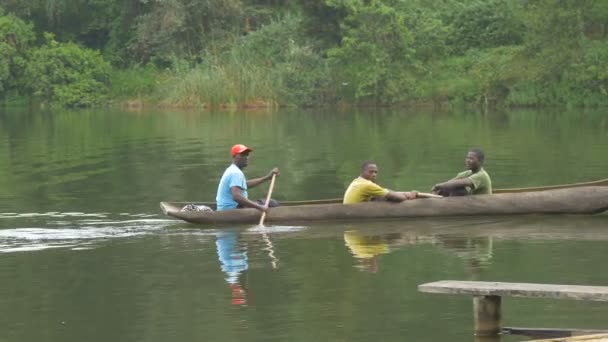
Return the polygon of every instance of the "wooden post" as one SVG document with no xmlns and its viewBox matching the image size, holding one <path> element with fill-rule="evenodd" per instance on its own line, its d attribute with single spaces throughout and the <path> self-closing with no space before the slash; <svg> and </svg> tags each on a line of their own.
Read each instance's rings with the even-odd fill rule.
<svg viewBox="0 0 608 342">
<path fill-rule="evenodd" d="M 475 335 L 473 341 L 476 342 L 501 342 L 502 340 L 502 335 L 487 336 L 483 336 Z"/>
<path fill-rule="evenodd" d="M 566 299 L 608 302 L 608 286 L 592 286 L 524 283 L 491 282 L 475 281 L 465 281 L 446 280 L 418 285 L 419 291 L 429 293 L 438 293 L 460 295 L 473 295 L 475 341 L 500 341 L 502 329 L 501 297 L 506 296 L 517 297 L 540 298 Z M 555 329 L 530 329 L 534 331 L 550 331 Z M 511 328 L 511 331 L 515 330 L 520 328 Z"/>
<path fill-rule="evenodd" d="M 473 300 L 474 316 L 474 329 L 475 335 L 482 336 L 496 336 L 500 334 L 501 330 L 501 296 L 489 295 L 491 296 L 474 296 Z"/>
</svg>

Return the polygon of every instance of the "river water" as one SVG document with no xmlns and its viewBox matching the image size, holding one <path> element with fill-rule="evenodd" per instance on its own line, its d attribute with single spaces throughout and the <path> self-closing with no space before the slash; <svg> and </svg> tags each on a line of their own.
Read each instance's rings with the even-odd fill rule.
<svg viewBox="0 0 608 342">
<path fill-rule="evenodd" d="M 253 147 L 247 177 L 264 176 L 274 165 L 282 169 L 273 194 L 279 201 L 341 197 L 363 160 L 374 159 L 380 167 L 378 183 L 391 189 L 428 191 L 432 185 L 461 172 L 468 147 L 482 147 L 486 154 L 486 170 L 491 174 L 495 188 L 559 184 L 607 178 L 608 118 L 602 111 L 522 110 L 483 114 L 471 110 L 438 113 L 402 110 L 343 110 L 230 112 L 89 110 L 85 111 L 10 109 L 0 110 L 0 327 L 1 341 L 473 341 L 472 302 L 469 297 L 418 293 L 417 284 L 446 279 L 608 285 L 608 274 L 602 270 L 608 248 L 608 215 L 588 216 L 475 217 L 270 226 L 199 227 L 162 216 L 159 201 L 213 201 L 219 177 L 230 162 L 229 149 L 235 142 Z M 503 319 L 505 326 L 580 328 L 606 328 L 607 304 L 585 302 L 505 298 Z M 263 198 L 268 183 L 250 191 L 251 198 Z M 505 341 L 526 339 L 505 336 Z"/>
</svg>

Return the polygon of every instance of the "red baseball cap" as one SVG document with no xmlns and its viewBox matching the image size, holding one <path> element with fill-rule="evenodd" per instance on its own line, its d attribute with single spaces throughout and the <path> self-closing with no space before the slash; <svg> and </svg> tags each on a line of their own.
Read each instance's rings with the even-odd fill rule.
<svg viewBox="0 0 608 342">
<path fill-rule="evenodd" d="M 231 154 L 233 158 L 236 154 L 242 153 L 247 151 L 251 152 L 252 150 L 252 149 L 242 144 L 235 144 L 231 149 Z"/>
</svg>

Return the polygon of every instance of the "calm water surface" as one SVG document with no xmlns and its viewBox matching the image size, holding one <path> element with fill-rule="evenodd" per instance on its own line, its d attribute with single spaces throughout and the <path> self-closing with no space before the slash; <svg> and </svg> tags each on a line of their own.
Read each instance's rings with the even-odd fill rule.
<svg viewBox="0 0 608 342">
<path fill-rule="evenodd" d="M 229 147 L 238 142 L 255 148 L 245 173 L 251 178 L 264 174 L 275 165 L 282 169 L 273 194 L 279 201 L 340 197 L 363 159 L 375 159 L 380 166 L 379 183 L 392 189 L 424 191 L 462 169 L 467 148 L 478 145 L 486 150 L 486 167 L 497 188 L 576 182 L 606 178 L 608 143 L 608 118 L 603 112 L 513 111 L 483 115 L 475 112 L 431 113 L 400 111 L 281 111 L 274 113 L 124 112 L 116 111 L 44 112 L 12 109 L 0 112 L 0 328 L 1 341 L 473 341 L 471 298 L 417 293 L 417 284 L 446 279 L 608 285 L 608 274 L 603 269 L 608 248 L 608 215 L 581 217 L 484 217 L 449 219 L 427 219 L 257 227 L 245 226 L 201 228 L 162 216 L 157 206 L 160 200 L 198 201 L 213 200 L 220 175 L 229 163 Z M 605 328 L 608 304 L 509 298 L 504 301 L 504 322 L 506 326 Z M 263 197 L 267 184 L 249 192 L 252 198 Z M 505 337 L 505 341 L 519 341 L 525 338 Z"/>
</svg>

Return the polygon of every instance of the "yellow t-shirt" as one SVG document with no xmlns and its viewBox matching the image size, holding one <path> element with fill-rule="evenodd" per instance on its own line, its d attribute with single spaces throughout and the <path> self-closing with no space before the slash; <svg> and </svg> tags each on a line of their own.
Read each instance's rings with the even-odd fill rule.
<svg viewBox="0 0 608 342">
<path fill-rule="evenodd" d="M 343 204 L 350 204 L 363 202 L 370 201 L 374 197 L 384 197 L 390 190 L 383 188 L 375 183 L 361 177 L 358 177 L 351 182 L 344 195 Z"/>
</svg>

